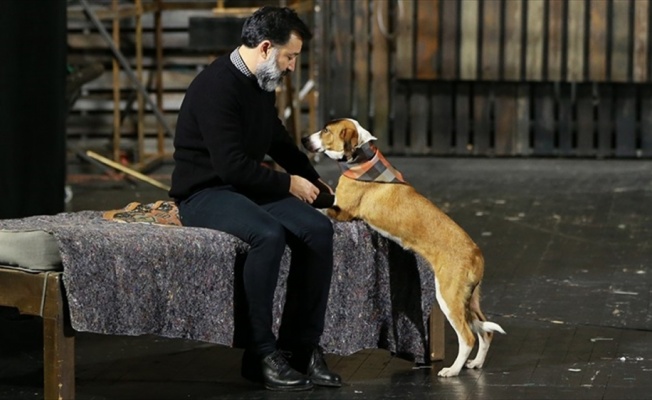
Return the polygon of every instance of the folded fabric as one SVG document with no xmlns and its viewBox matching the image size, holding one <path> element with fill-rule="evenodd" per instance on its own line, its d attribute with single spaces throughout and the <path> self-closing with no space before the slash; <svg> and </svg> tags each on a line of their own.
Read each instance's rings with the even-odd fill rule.
<svg viewBox="0 0 652 400">
<path fill-rule="evenodd" d="M 122 209 L 105 211 L 103 214 L 103 218 L 108 220 L 120 222 L 133 223 L 146 223 L 164 225 L 182 226 L 179 216 L 177 205 L 172 201 L 165 201 L 161 200 L 154 203 L 144 204 L 137 202 L 132 202 Z"/>
</svg>

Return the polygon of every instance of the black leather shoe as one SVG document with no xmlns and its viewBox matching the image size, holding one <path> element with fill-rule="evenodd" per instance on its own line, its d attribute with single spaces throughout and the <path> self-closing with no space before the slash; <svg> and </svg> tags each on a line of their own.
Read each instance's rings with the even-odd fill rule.
<svg viewBox="0 0 652 400">
<path fill-rule="evenodd" d="M 283 353 L 277 350 L 262 359 L 261 366 L 261 370 L 262 380 L 266 388 L 270 390 L 283 391 L 299 391 L 313 389 L 313 384 L 311 379 L 291 368 Z"/>
<path fill-rule="evenodd" d="M 319 347 L 314 347 L 310 353 L 306 373 L 315 385 L 333 387 L 341 387 L 342 385 L 341 377 L 337 374 L 329 370 L 324 359 L 323 350 Z"/>
</svg>

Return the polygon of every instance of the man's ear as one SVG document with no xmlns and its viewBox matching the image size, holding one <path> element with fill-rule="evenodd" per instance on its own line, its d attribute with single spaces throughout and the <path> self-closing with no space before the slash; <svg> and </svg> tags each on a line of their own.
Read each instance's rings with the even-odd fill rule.
<svg viewBox="0 0 652 400">
<path fill-rule="evenodd" d="M 259 47 L 260 54 L 263 59 L 267 59 L 269 55 L 272 45 L 271 41 L 267 40 L 265 40 L 260 43 L 258 47 Z"/>
<path fill-rule="evenodd" d="M 357 132 L 353 129 L 346 127 L 341 130 L 339 135 L 341 140 L 343 141 L 343 146 L 344 152 L 347 156 L 347 158 L 351 158 L 353 153 L 356 148 L 358 144 L 358 136 Z"/>
</svg>

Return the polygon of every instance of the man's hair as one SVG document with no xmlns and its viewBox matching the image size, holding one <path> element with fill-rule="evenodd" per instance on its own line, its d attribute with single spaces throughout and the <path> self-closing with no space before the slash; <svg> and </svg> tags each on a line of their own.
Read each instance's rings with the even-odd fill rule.
<svg viewBox="0 0 652 400">
<path fill-rule="evenodd" d="M 259 9 L 246 19 L 243 26 L 241 37 L 242 44 L 252 49 L 265 40 L 270 40 L 274 45 L 283 46 L 289 41 L 291 33 L 295 32 L 305 43 L 312 38 L 312 34 L 306 24 L 302 21 L 294 10 L 284 7 L 265 6 Z"/>
</svg>

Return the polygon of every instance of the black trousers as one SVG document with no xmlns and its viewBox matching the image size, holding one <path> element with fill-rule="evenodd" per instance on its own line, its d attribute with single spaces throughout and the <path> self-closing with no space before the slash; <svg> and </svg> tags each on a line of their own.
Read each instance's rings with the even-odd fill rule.
<svg viewBox="0 0 652 400">
<path fill-rule="evenodd" d="M 277 340 L 272 330 L 274 293 L 277 285 L 281 259 L 287 244 L 290 248 L 292 257 L 290 273 L 287 284 L 287 298 L 279 333 L 280 347 L 318 345 L 323 329 L 332 273 L 333 255 L 333 228 L 330 220 L 310 205 L 291 196 L 267 202 L 257 202 L 228 187 L 203 189 L 179 204 L 179 212 L 183 225 L 214 229 L 234 235 L 250 245 L 244 266 L 243 277 L 245 294 L 247 299 L 252 347 L 259 355 L 264 356 L 277 349 Z"/>
</svg>

